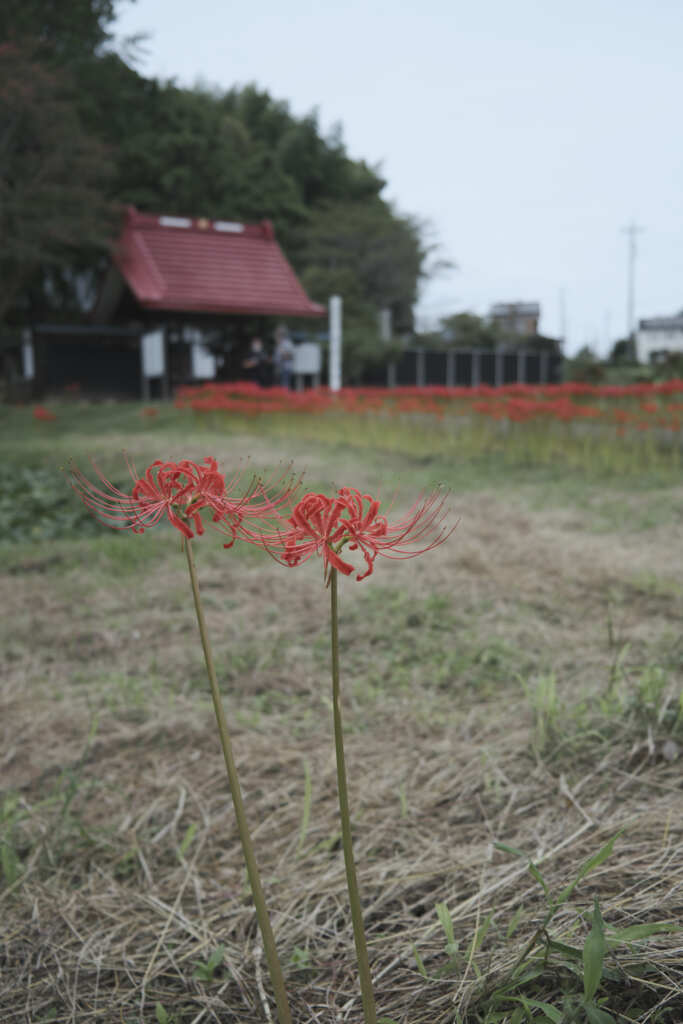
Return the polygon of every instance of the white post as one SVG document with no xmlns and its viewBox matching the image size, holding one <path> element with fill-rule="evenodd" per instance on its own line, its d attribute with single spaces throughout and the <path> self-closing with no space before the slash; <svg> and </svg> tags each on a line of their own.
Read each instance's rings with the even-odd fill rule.
<svg viewBox="0 0 683 1024">
<path fill-rule="evenodd" d="M 391 308 L 384 308 L 380 310 L 379 317 L 379 323 L 380 339 L 384 342 L 390 342 L 392 337 Z"/>
<path fill-rule="evenodd" d="M 329 301 L 329 344 L 328 367 L 328 383 L 330 391 L 335 392 L 340 390 L 342 382 L 342 297 L 333 294 Z"/>
<path fill-rule="evenodd" d="M 22 348 L 21 346 L 23 376 L 25 380 L 34 380 L 35 376 L 35 354 L 32 336 L 32 332 L 28 327 L 22 331 Z"/>
</svg>

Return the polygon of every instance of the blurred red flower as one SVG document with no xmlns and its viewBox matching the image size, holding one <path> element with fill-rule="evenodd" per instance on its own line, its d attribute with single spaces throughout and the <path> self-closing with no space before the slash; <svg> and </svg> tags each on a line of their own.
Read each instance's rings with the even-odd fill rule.
<svg viewBox="0 0 683 1024">
<path fill-rule="evenodd" d="M 33 410 L 33 415 L 36 420 L 43 421 L 55 421 L 57 417 L 53 412 L 42 406 L 36 406 Z"/>
</svg>

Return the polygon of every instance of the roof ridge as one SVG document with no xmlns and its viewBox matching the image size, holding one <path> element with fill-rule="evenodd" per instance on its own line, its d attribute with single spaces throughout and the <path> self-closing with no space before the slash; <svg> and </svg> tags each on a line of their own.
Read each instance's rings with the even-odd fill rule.
<svg viewBox="0 0 683 1024">
<path fill-rule="evenodd" d="M 260 237 L 266 240 L 276 240 L 272 221 L 265 218 L 257 222 L 246 222 L 224 218 L 210 218 L 203 215 L 195 216 L 140 211 L 130 204 L 126 209 L 126 226 L 135 229 L 190 232 L 195 233 L 213 233 L 235 235 L 246 235 L 252 237 Z"/>
</svg>

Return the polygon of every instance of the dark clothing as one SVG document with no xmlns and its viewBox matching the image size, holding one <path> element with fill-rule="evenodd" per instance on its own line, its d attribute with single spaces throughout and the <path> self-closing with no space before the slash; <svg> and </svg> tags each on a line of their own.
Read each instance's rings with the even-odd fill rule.
<svg viewBox="0 0 683 1024">
<path fill-rule="evenodd" d="M 264 352 L 257 353 L 251 352 L 245 362 L 245 373 L 246 379 L 253 381 L 263 387 L 270 387 L 272 373 L 269 359 Z"/>
</svg>

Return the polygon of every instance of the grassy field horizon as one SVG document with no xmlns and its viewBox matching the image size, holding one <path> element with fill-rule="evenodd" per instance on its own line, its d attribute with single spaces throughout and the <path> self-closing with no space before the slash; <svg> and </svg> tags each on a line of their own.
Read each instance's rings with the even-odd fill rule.
<svg viewBox="0 0 683 1024">
<path fill-rule="evenodd" d="M 216 457 L 225 473 L 247 458 L 257 471 L 288 463 L 305 472 L 304 489 L 329 491 L 345 484 L 379 495 L 399 511 L 436 483 L 448 487 L 457 530 L 444 546 L 411 561 L 378 564 L 371 579 L 341 582 L 341 664 L 355 848 L 379 1014 L 395 1024 L 515 1024 L 523 1022 L 677 1024 L 683 1019 L 681 926 L 683 867 L 683 479 L 661 465 L 609 475 L 563 465 L 510 462 L 502 443 L 461 457 L 443 424 L 369 420 L 362 429 L 339 418 L 198 416 L 166 405 L 66 403 L 54 404 L 55 421 L 35 421 L 29 409 L 0 409 L 3 682 L 0 699 L 0 1015 L 3 1021 L 262 1022 L 273 1010 L 218 745 L 179 534 L 164 526 L 140 536 L 105 529 L 88 516 L 59 469 L 72 457 L 87 474 L 90 456 L 120 485 L 129 479 L 121 451 L 128 452 L 141 472 L 153 459 Z M 194 545 L 221 687 L 296 1024 L 358 1021 L 361 1013 L 337 815 L 330 700 L 327 596 L 317 562 L 288 570 L 246 544 L 227 551 L 209 529 Z M 596 922 L 596 898 L 605 927 L 605 954 L 597 993 L 587 998 L 583 947 Z"/>
</svg>

